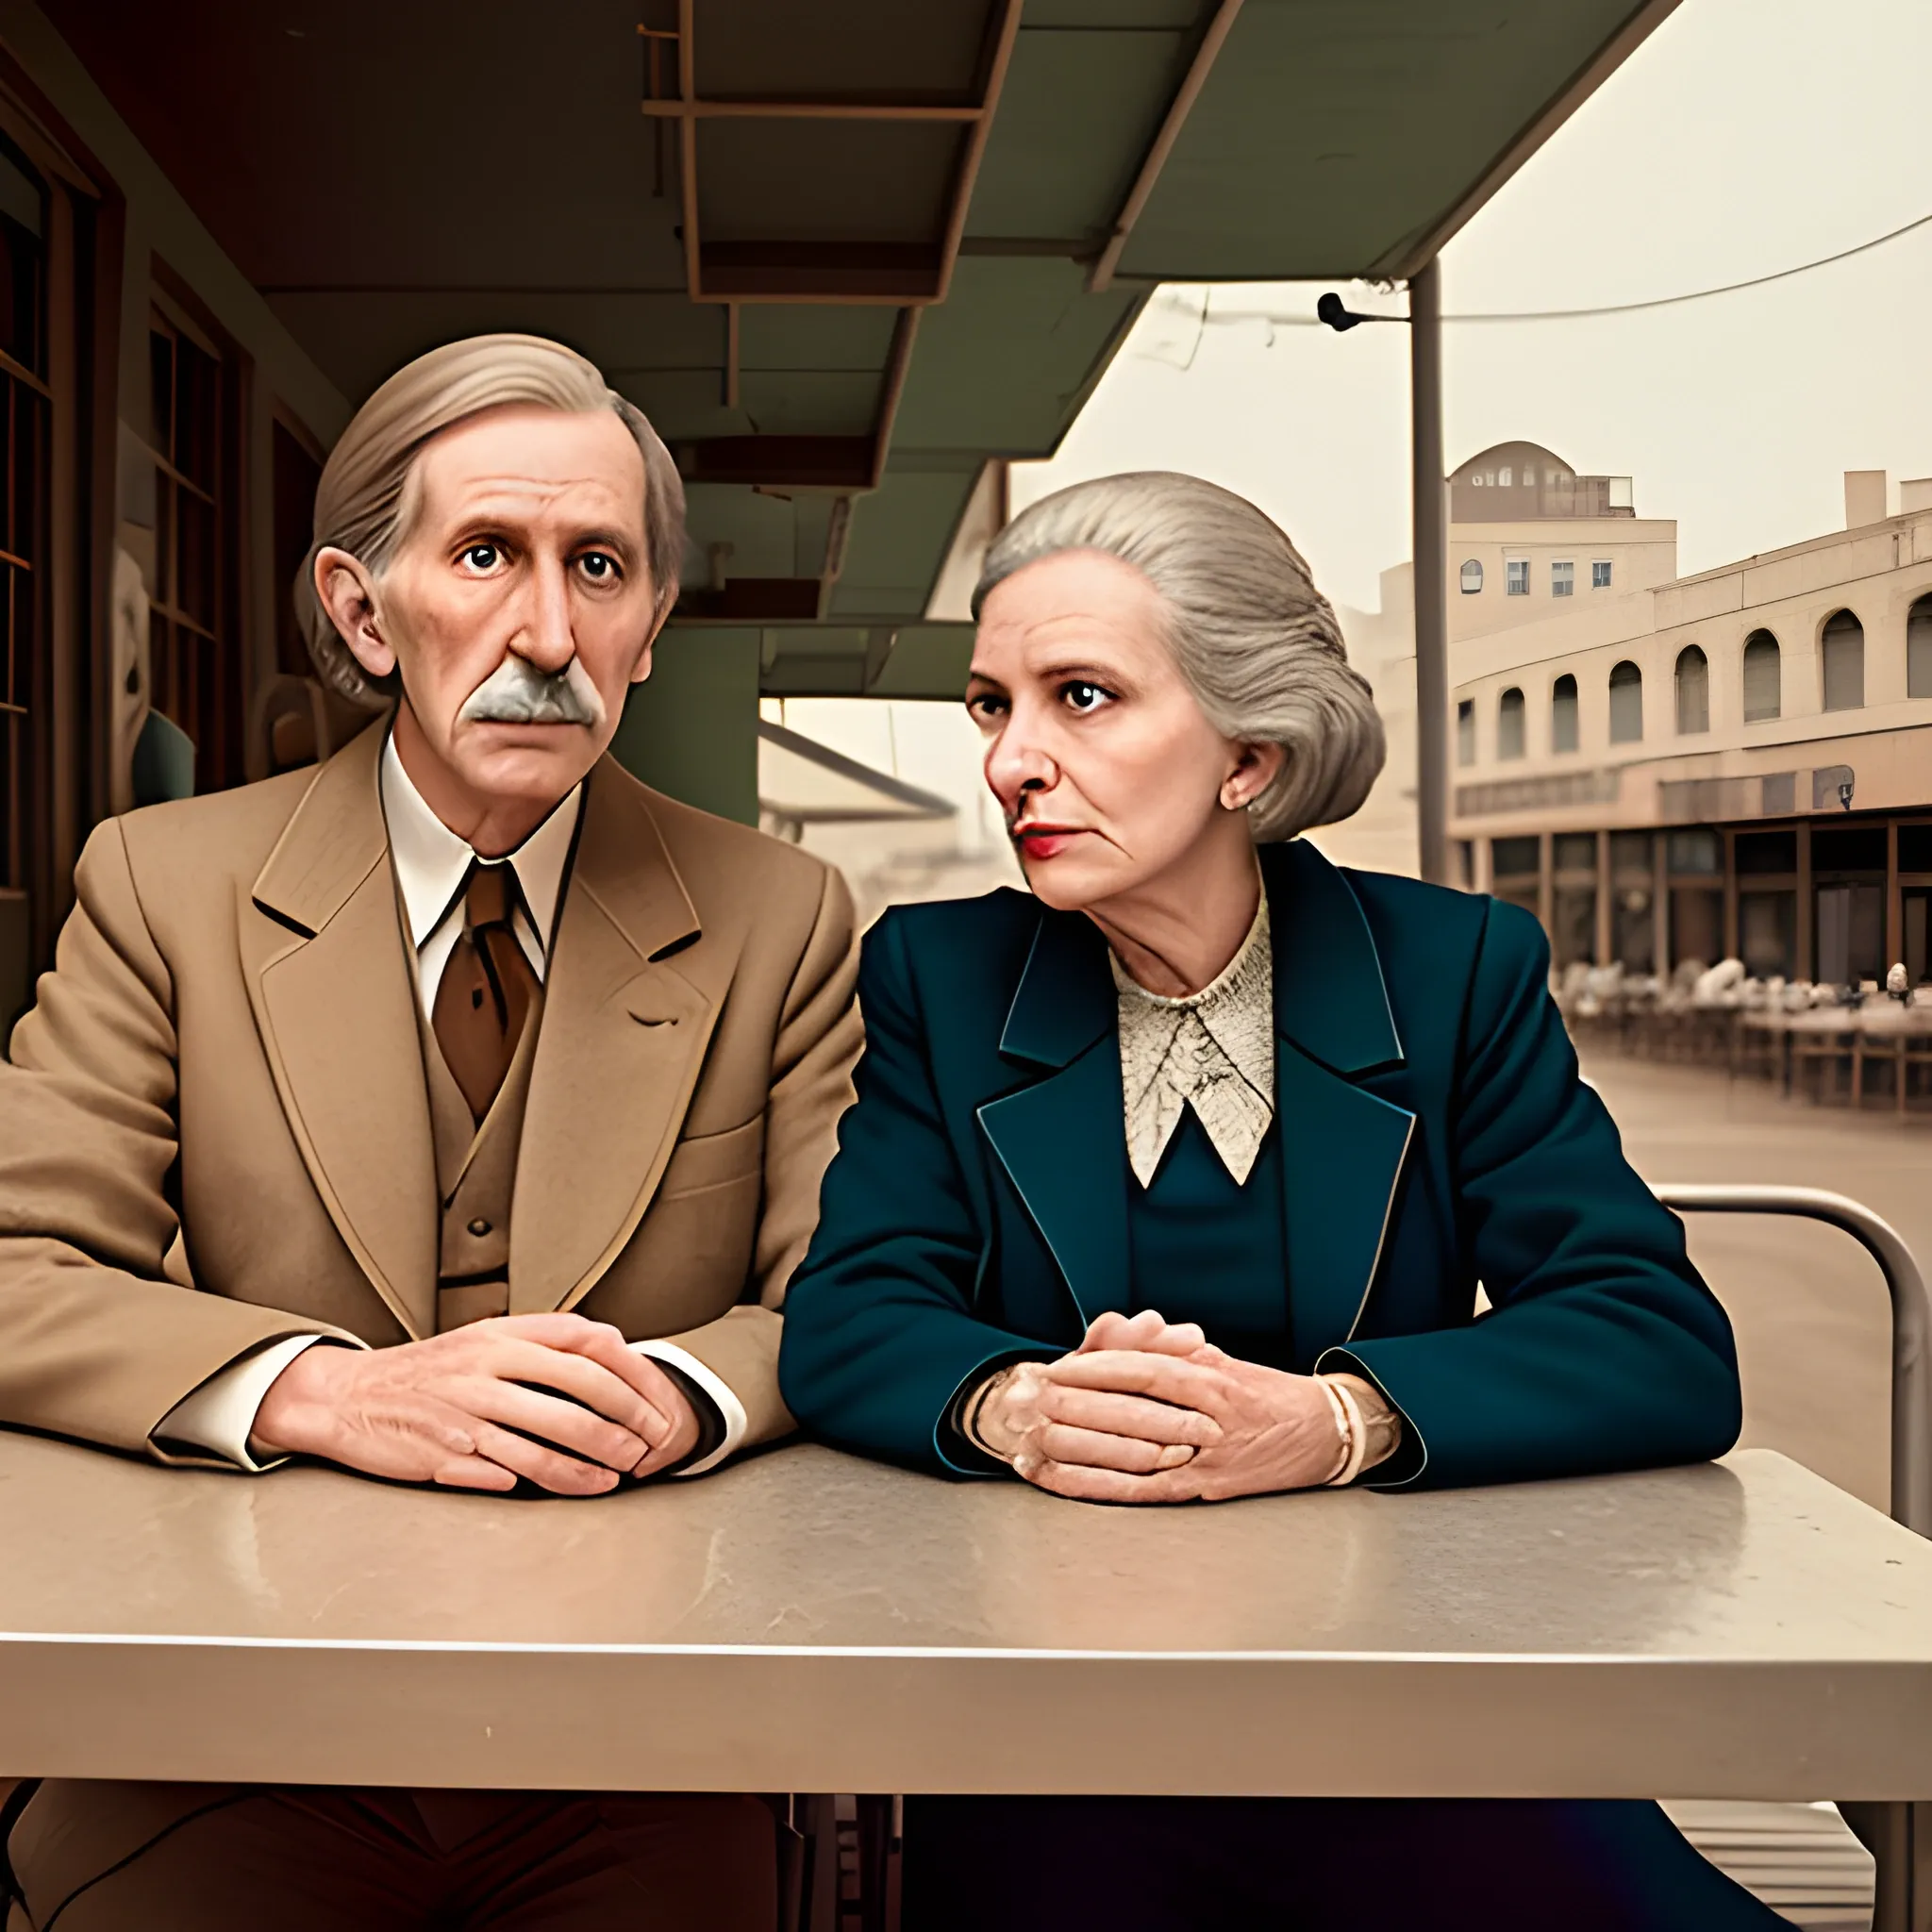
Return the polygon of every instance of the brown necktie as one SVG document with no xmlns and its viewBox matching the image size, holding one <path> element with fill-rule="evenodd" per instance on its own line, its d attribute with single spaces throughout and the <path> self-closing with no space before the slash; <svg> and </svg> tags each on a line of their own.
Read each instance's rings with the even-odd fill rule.
<svg viewBox="0 0 1932 1932">
<path fill-rule="evenodd" d="M 450 1072 L 479 1124 L 501 1088 L 541 984 L 511 927 L 517 887 L 509 864 L 473 865 L 464 891 L 464 927 L 448 958 L 432 1006 L 432 1028 Z"/>
</svg>

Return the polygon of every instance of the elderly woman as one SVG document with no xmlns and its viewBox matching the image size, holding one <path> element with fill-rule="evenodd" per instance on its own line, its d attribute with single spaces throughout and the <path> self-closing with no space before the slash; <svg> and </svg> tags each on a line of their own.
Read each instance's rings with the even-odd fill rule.
<svg viewBox="0 0 1932 1932">
<path fill-rule="evenodd" d="M 1705 1458 L 1736 1440 L 1740 1396 L 1728 1323 L 1687 1259 L 1681 1231 L 1623 1159 L 1614 1126 L 1578 1070 L 1546 988 L 1548 949 L 1533 919 L 1497 901 L 1334 867 L 1296 834 L 1356 810 L 1383 761 L 1382 729 L 1328 608 L 1287 537 L 1246 501 L 1192 477 L 1139 474 L 1073 487 L 1019 515 L 988 553 L 967 703 L 1030 891 L 894 910 L 870 935 L 859 991 L 869 1040 L 808 1257 L 790 1287 L 780 1383 L 800 1421 L 832 1442 L 944 1473 L 1015 1477 L 1069 1499 L 1152 1505 L 1357 1483 L 1389 1491 L 1579 1474 Z M 1488 1802 L 1042 1800 L 914 1800 L 908 1823 L 907 1932 L 958 1928 L 1402 1927 L 1739 1928 L 1782 1924 L 1698 1857 L 1651 1805 Z"/>
</svg>

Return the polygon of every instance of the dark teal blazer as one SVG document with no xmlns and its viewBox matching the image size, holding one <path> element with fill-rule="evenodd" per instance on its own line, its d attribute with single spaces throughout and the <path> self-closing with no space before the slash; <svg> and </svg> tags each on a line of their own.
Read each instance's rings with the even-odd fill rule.
<svg viewBox="0 0 1932 1932">
<path fill-rule="evenodd" d="M 1532 916 L 1493 899 L 1335 867 L 1304 841 L 1260 849 L 1272 924 L 1289 1301 L 1296 1369 L 1353 1369 L 1376 1382 L 1407 1420 L 1405 1447 L 1368 1478 L 1374 1487 L 1454 1486 L 1702 1460 L 1728 1450 L 1740 1429 L 1740 1391 L 1728 1320 L 1687 1258 L 1682 1228 L 1624 1161 L 1615 1126 L 1578 1066 L 1547 987 L 1548 945 Z M 853 1449 L 965 1474 L 991 1468 L 952 1428 L 951 1405 L 991 1364 L 1058 1355 L 1104 1309 L 1128 1306 L 1128 1191 L 1113 983 L 1098 928 L 1014 891 L 891 910 L 867 938 L 859 991 L 868 1041 L 810 1248 L 788 1292 L 779 1374 L 786 1402 L 808 1430 Z M 1474 1314 L 1479 1281 L 1492 1307 Z"/>
</svg>

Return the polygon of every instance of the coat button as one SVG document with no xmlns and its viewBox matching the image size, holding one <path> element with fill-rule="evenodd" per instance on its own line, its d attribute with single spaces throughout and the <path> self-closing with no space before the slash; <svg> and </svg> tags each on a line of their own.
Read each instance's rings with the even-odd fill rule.
<svg viewBox="0 0 1932 1932">
<path fill-rule="evenodd" d="M 488 1236 L 491 1231 L 491 1223 L 484 1218 L 479 1217 L 469 1221 L 468 1231 L 473 1237 L 480 1238 Z"/>
</svg>

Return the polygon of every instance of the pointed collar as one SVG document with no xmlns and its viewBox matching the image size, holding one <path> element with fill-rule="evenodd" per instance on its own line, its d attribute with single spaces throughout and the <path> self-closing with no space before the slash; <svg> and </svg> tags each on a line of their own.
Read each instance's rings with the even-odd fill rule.
<svg viewBox="0 0 1932 1932">
<path fill-rule="evenodd" d="M 374 724 L 321 766 L 251 888 L 251 896 L 264 910 L 308 937 L 323 931 L 390 849 L 380 775 L 389 727 Z M 701 923 L 651 810 L 653 794 L 606 754 L 582 786 L 576 857 L 569 874 L 586 888 L 643 960 L 658 957 L 698 936 Z"/>
<path fill-rule="evenodd" d="M 1400 1061 L 1403 1055 L 1374 939 L 1361 905 L 1344 874 L 1303 840 L 1258 848 L 1269 908 L 1276 1032 L 1315 1060 L 1339 1074 L 1354 1075 Z M 1115 1024 L 1117 997 L 1106 941 L 1086 915 L 1041 908 L 1039 927 L 1008 1011 L 999 1046 L 1004 1056 L 1064 1068 Z"/>
<path fill-rule="evenodd" d="M 390 732 L 381 756 L 379 784 L 392 861 L 413 943 L 420 948 L 444 919 L 478 856 L 464 839 L 445 825 L 424 798 L 405 768 Z M 556 921 L 585 789 L 580 781 L 515 850 L 502 859 L 511 867 L 541 950 L 547 958 L 556 929 Z"/>
</svg>

